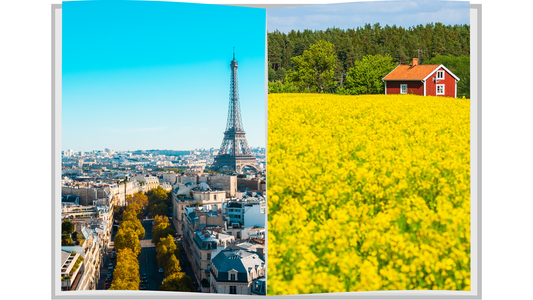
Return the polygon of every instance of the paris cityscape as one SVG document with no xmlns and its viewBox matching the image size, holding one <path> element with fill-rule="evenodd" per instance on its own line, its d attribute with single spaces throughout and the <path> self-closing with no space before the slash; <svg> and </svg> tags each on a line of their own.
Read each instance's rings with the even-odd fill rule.
<svg viewBox="0 0 533 300">
<path fill-rule="evenodd" d="M 203 149 L 187 151 L 152 150 L 120 151 L 106 149 L 87 153 L 69 150 L 63 152 L 62 169 L 62 257 L 65 261 L 62 267 L 62 290 L 107 290 L 113 282 L 114 270 L 117 266 L 117 253 L 114 242 L 120 227 L 119 213 L 131 202 L 144 203 L 140 222 L 144 229 L 144 237 L 139 240 L 139 290 L 159 290 L 167 276 L 165 267 L 158 263 L 156 246 L 152 241 L 157 232 L 152 229 L 162 227 L 164 232 L 170 232 L 179 252 L 179 269 L 189 277 L 191 286 L 183 285 L 182 291 L 219 292 L 247 294 L 264 294 L 264 253 L 266 178 L 263 170 L 242 172 L 228 171 L 214 172 L 204 168 L 214 161 L 217 155 L 216 149 Z M 224 261 L 230 255 L 241 255 L 243 266 L 254 268 L 257 275 L 242 278 L 239 274 L 228 275 L 217 284 L 211 271 L 216 266 L 224 267 Z M 250 148 L 260 167 L 265 165 L 266 153 L 265 148 Z M 65 236 L 65 222 L 74 223 L 74 229 Z M 167 225 L 153 225 L 161 217 L 166 217 Z M 224 281 L 236 276 L 237 280 L 232 285 Z M 76 262 L 83 253 L 83 261 L 76 266 Z M 158 199 L 157 195 L 165 195 L 167 199 Z"/>
<path fill-rule="evenodd" d="M 238 63 L 233 52 L 231 63 L 230 96 L 226 128 L 220 149 L 117 151 L 109 148 L 89 152 L 69 150 L 62 152 L 61 209 L 61 286 L 63 291 L 82 290 L 151 290 L 256 295 L 266 295 L 265 233 L 266 219 L 266 148 L 249 148 L 241 116 L 237 76 Z"/>
<path fill-rule="evenodd" d="M 198 4 L 136 1 L 69 1 L 62 4 L 62 32 L 61 173 L 61 290 L 68 294 L 90 290 L 112 290 L 266 295 L 266 259 L 265 255 L 266 199 L 265 29 L 266 19 L 263 9 Z M 213 28 L 221 31 L 212 36 Z"/>
</svg>

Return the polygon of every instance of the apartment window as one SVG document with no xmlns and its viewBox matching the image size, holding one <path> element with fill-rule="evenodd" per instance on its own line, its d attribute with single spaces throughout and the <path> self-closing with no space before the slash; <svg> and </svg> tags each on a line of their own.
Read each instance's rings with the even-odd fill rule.
<svg viewBox="0 0 533 300">
<path fill-rule="evenodd" d="M 444 79 L 444 71 L 440 70 L 442 71 L 437 71 L 436 78 L 438 80 Z"/>
<path fill-rule="evenodd" d="M 235 281 L 235 274 L 231 274 L 230 277 L 231 275 L 231 281 Z"/>
<path fill-rule="evenodd" d="M 436 89 L 436 94 L 439 95 L 444 95 L 445 93 L 444 84 L 437 84 L 436 87 L 437 91 Z"/>
<path fill-rule="evenodd" d="M 230 294 L 237 294 L 236 291 L 236 286 L 230 286 Z"/>
<path fill-rule="evenodd" d="M 211 253 L 207 253 L 207 260 L 211 260 Z"/>
<path fill-rule="evenodd" d="M 407 94 L 407 84 L 401 84 L 400 86 L 401 94 Z"/>
</svg>

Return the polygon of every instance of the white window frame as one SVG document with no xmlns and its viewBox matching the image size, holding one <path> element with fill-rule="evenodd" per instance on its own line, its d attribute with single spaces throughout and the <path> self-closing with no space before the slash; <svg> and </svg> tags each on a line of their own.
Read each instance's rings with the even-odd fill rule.
<svg viewBox="0 0 533 300">
<path fill-rule="evenodd" d="M 409 85 L 405 84 L 400 84 L 400 94 L 407 94 L 407 86 Z M 405 87 L 405 93 L 403 88 L 403 87 Z"/>
<path fill-rule="evenodd" d="M 445 85 L 443 84 L 437 84 L 436 87 L 436 95 L 445 95 Z M 442 87 L 442 91 L 440 94 L 439 91 L 439 87 Z"/>
<path fill-rule="evenodd" d="M 444 70 L 438 70 L 436 74 L 436 79 L 439 80 L 444 80 L 444 75 L 445 77 L 444 72 L 445 74 Z"/>
</svg>

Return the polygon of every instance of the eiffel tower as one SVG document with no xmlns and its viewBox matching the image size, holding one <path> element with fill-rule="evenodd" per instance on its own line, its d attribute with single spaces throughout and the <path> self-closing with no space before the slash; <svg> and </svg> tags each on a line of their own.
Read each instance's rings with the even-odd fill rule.
<svg viewBox="0 0 533 300">
<path fill-rule="evenodd" d="M 238 88 L 238 79 L 237 72 L 238 64 L 235 58 L 235 52 L 233 52 L 233 59 L 230 64 L 231 69 L 230 92 L 230 97 L 227 122 L 226 129 L 224 133 L 224 137 L 218 154 L 215 158 L 212 169 L 217 170 L 225 169 L 240 172 L 245 167 L 260 170 L 256 158 L 250 150 L 245 136 L 245 132 L 242 124 Z"/>
</svg>

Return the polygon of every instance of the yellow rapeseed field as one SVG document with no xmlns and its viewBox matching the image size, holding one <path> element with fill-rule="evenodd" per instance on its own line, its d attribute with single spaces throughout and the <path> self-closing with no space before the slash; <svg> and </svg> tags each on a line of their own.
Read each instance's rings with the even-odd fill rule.
<svg viewBox="0 0 533 300">
<path fill-rule="evenodd" d="M 314 94 L 269 94 L 268 102 L 268 295 L 360 291 L 428 289 L 437 290 L 470 290 L 470 100 L 438 97 L 407 95 L 379 95 L 349 96 Z"/>
</svg>

